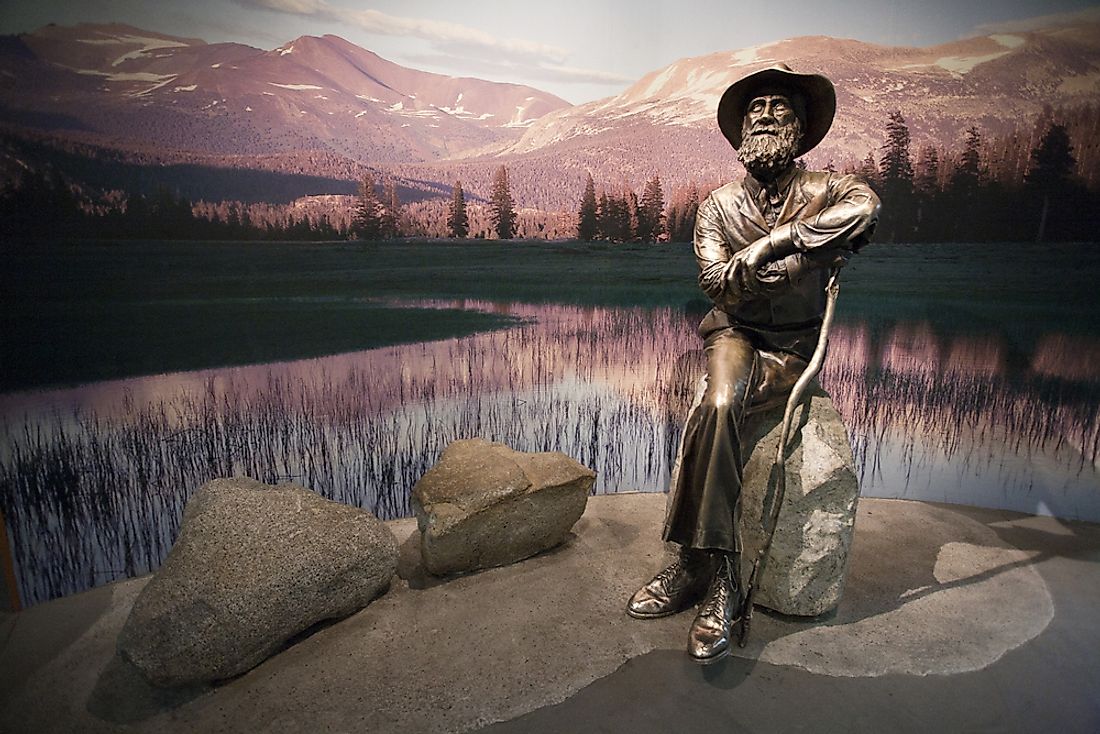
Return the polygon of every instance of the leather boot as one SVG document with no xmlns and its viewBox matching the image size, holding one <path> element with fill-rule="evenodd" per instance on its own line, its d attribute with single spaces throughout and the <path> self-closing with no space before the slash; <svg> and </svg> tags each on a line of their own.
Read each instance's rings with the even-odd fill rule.
<svg viewBox="0 0 1100 734">
<path fill-rule="evenodd" d="M 697 662 L 705 664 L 716 662 L 729 654 L 732 644 L 733 626 L 741 617 L 741 601 L 736 582 L 734 564 L 738 562 L 736 554 L 717 551 L 717 566 L 706 597 L 691 627 L 688 648 L 689 655 Z"/>
<path fill-rule="evenodd" d="M 705 589 L 712 563 L 709 552 L 688 548 L 682 548 L 676 561 L 658 574 L 632 596 L 627 605 L 627 612 L 630 616 L 641 619 L 649 619 L 670 616 L 690 607 L 700 598 Z"/>
</svg>

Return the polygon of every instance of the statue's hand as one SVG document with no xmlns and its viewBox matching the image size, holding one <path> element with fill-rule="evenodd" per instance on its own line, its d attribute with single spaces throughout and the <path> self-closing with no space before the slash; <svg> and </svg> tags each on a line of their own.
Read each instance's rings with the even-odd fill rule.
<svg viewBox="0 0 1100 734">
<path fill-rule="evenodd" d="M 767 237 L 765 237 L 755 242 L 737 253 L 739 255 L 744 254 L 746 267 L 754 274 L 761 267 L 767 263 L 772 251 Z"/>
<path fill-rule="evenodd" d="M 812 261 L 817 267 L 826 268 L 841 268 L 845 266 L 851 258 L 853 254 L 852 250 L 844 249 L 831 249 L 826 251 L 820 252 L 807 253 L 806 257 Z"/>
<path fill-rule="evenodd" d="M 757 267 L 751 266 L 751 246 L 736 252 L 732 259 L 732 264 L 728 272 L 727 281 L 731 290 L 736 293 L 748 295 L 759 295 L 761 291 L 761 284 L 757 276 Z"/>
</svg>

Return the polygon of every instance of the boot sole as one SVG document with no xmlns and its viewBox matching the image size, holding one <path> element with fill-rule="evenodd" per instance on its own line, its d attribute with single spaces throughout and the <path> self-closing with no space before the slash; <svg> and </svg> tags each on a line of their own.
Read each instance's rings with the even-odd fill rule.
<svg viewBox="0 0 1100 734">
<path fill-rule="evenodd" d="M 632 618 L 641 620 L 665 618 L 679 614 L 691 608 L 694 605 L 683 608 L 685 609 L 673 610 L 656 613 L 639 613 L 627 608 L 626 613 Z"/>
<path fill-rule="evenodd" d="M 702 665 L 710 665 L 718 662 L 724 659 L 730 655 L 732 651 L 732 646 L 715 655 L 707 658 L 699 658 L 689 654 L 689 657 L 696 663 Z"/>
<path fill-rule="evenodd" d="M 735 639 L 739 642 L 739 635 L 734 634 L 737 630 L 742 618 L 740 615 L 731 621 L 729 638 L 730 643 L 724 650 L 713 656 L 704 658 L 693 655 L 689 652 L 689 657 L 696 663 L 702 665 L 709 665 L 720 661 L 727 657 L 732 653 Z"/>
</svg>

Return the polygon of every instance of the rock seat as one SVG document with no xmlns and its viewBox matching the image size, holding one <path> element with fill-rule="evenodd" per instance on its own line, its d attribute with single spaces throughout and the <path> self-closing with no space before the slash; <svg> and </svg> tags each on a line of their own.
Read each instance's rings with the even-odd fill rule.
<svg viewBox="0 0 1100 734">
<path fill-rule="evenodd" d="M 813 382 L 796 411 L 786 464 L 786 490 L 766 574 L 755 598 L 757 604 L 784 614 L 813 617 L 833 610 L 839 604 L 846 575 L 859 494 L 859 482 L 844 425 L 828 393 Z M 785 406 L 779 406 L 753 417 L 746 427 L 743 447 L 745 454 L 742 496 L 742 524 L 744 576 L 747 580 L 752 561 L 765 538 L 765 510 L 775 496 L 772 472 Z M 701 398 L 705 377 L 698 381 L 695 400 Z"/>
</svg>

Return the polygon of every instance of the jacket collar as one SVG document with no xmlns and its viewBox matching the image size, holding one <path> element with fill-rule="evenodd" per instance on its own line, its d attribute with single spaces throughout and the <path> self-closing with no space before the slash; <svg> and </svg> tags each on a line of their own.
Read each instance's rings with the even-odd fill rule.
<svg viewBox="0 0 1100 734">
<path fill-rule="evenodd" d="M 793 164 L 777 178 L 774 188 L 783 202 L 782 207 L 776 221 L 777 226 L 793 219 L 807 205 L 807 199 L 802 193 L 802 178 L 799 168 Z M 763 197 L 768 196 L 765 185 L 756 179 L 750 174 L 746 174 L 743 183 L 743 195 L 738 206 L 741 214 L 751 220 L 765 233 L 769 229 L 760 208 Z"/>
</svg>

